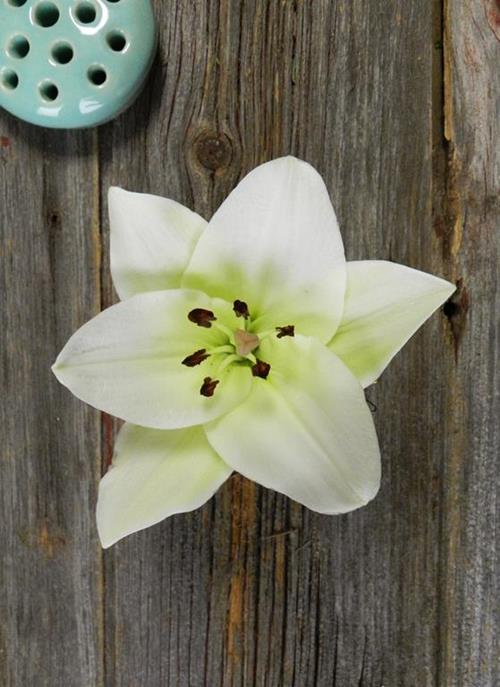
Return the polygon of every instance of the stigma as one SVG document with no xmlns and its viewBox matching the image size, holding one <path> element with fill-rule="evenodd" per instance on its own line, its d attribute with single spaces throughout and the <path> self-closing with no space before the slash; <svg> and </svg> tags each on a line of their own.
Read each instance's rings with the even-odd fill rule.
<svg viewBox="0 0 500 687">
<path fill-rule="evenodd" d="M 245 357 L 258 347 L 260 343 L 259 337 L 255 334 L 248 332 L 244 330 L 238 329 L 234 334 L 234 338 L 236 349 L 236 353 L 241 356 Z"/>
</svg>

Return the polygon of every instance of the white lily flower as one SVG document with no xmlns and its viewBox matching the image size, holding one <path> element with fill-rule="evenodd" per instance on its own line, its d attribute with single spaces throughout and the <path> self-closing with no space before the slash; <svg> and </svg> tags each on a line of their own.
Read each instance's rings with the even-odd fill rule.
<svg viewBox="0 0 500 687">
<path fill-rule="evenodd" d="M 193 510 L 208 500 L 234 470 L 321 513 L 344 513 L 364 505 L 376 495 L 380 481 L 380 453 L 372 419 L 362 388 L 375 381 L 395 354 L 426 319 L 453 293 L 455 286 L 437 277 L 386 261 L 346 262 L 336 218 L 322 177 L 308 164 L 288 156 L 260 166 L 243 179 L 209 222 L 173 201 L 112 188 L 109 197 L 111 228 L 111 268 L 115 286 L 122 301 L 101 313 L 75 333 L 58 357 L 53 369 L 58 379 L 83 401 L 127 421 L 118 435 L 112 467 L 101 481 L 97 512 L 99 534 L 104 547 L 178 512 Z"/>
</svg>

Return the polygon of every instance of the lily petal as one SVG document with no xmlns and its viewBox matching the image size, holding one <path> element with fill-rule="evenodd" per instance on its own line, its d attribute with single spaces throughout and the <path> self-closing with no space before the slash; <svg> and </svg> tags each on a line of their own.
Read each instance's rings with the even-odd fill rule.
<svg viewBox="0 0 500 687">
<path fill-rule="evenodd" d="M 113 186 L 109 191 L 108 199 L 111 235 L 111 271 L 115 289 L 122 300 L 141 292 L 179 288 L 182 275 L 190 259 L 197 242 L 207 223 L 203 218 L 175 201 L 148 194 L 133 193 Z"/>
<path fill-rule="evenodd" d="M 231 300 L 240 299 L 248 303 L 252 318 L 259 318 L 257 329 L 261 330 L 281 325 L 294 324 L 300 332 L 328 342 L 341 319 L 345 285 L 345 259 L 342 241 L 334 211 L 325 185 L 319 174 L 308 164 L 292 157 L 285 157 L 259 166 L 245 177 L 216 212 L 199 241 L 183 279 L 182 286 L 204 290 L 207 294 Z"/>
<path fill-rule="evenodd" d="M 365 387 L 373 383 L 395 355 L 433 312 L 450 297 L 456 288 L 453 284 L 429 274 L 401 265 L 384 261 L 360 261 L 347 263 L 347 287 L 344 313 L 341 324 L 328 347 L 339 356 Z"/>
<path fill-rule="evenodd" d="M 245 398 L 251 388 L 251 376 L 247 369 L 231 365 L 218 376 L 217 369 L 223 359 L 221 355 L 212 355 L 195 367 L 188 367 L 181 362 L 188 356 L 202 349 L 208 349 L 225 343 L 225 336 L 213 328 L 200 327 L 188 320 L 187 314 L 195 308 L 204 308 L 217 313 L 231 306 L 198 292 L 185 290 L 171 290 L 140 294 L 107 309 L 86 324 L 73 335 L 57 359 L 53 370 L 60 382 L 67 386 L 77 397 L 98 408 L 135 424 L 162 429 L 178 428 L 202 423 L 230 410 Z M 220 384 L 212 397 L 208 398 L 199 393 L 205 377 L 220 379 Z"/>
<path fill-rule="evenodd" d="M 100 483 L 97 510 L 97 524 L 102 545 L 105 549 L 127 535 L 157 523 L 167 517 L 176 513 L 192 511 L 206 502 L 233 471 L 218 457 L 206 440 L 203 430 L 199 427 L 177 430 L 154 430 L 126 424 L 120 430 L 116 443 L 112 466 Z"/>
<path fill-rule="evenodd" d="M 373 421 L 360 384 L 338 357 L 316 340 L 300 337 L 263 343 L 257 352 L 258 357 L 271 363 L 271 370 L 267 380 L 257 379 L 248 398 L 233 411 L 205 426 L 209 442 L 226 463 L 247 477 L 265 486 L 285 494 L 313 510 L 330 514 L 350 511 L 367 503 L 378 491 L 380 479 L 380 455 Z"/>
</svg>

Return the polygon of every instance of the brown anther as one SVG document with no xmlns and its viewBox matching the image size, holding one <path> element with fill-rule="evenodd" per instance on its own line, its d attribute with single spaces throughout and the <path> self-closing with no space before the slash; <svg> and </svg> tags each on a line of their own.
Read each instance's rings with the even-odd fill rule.
<svg viewBox="0 0 500 687">
<path fill-rule="evenodd" d="M 199 326 L 207 328 L 212 327 L 211 322 L 217 319 L 212 311 L 205 309 L 200 308 L 196 308 L 188 313 L 188 319 Z"/>
<path fill-rule="evenodd" d="M 263 361 L 257 359 L 257 361 L 251 368 L 253 376 L 258 377 L 265 379 L 267 378 L 271 368 L 270 364 Z"/>
<path fill-rule="evenodd" d="M 244 302 L 239 300 L 235 300 L 233 304 L 233 309 L 237 317 L 243 317 L 246 321 L 250 316 L 248 305 Z"/>
<path fill-rule="evenodd" d="M 209 377 L 205 377 L 202 385 L 200 389 L 200 394 L 206 397 L 212 397 L 214 394 L 216 386 L 219 384 L 219 380 L 214 380 Z"/>
<path fill-rule="evenodd" d="M 278 332 L 277 337 L 278 338 L 282 338 L 287 336 L 294 337 L 295 332 L 294 331 L 294 325 L 286 325 L 288 326 L 284 326 L 276 327 L 276 331 Z"/>
<path fill-rule="evenodd" d="M 210 356 L 206 353 L 206 349 L 201 349 L 196 351 L 182 360 L 182 364 L 189 367 L 193 367 L 198 365 L 202 363 L 206 359 Z"/>
</svg>

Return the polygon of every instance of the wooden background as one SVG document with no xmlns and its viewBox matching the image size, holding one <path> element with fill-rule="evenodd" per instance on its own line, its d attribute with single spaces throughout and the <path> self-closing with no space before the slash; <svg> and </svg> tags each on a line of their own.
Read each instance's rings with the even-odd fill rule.
<svg viewBox="0 0 500 687">
<path fill-rule="evenodd" d="M 499 605 L 499 340 L 500 6 L 493 0 L 155 0 L 161 47 L 146 89 L 126 115 L 94 131 L 62 132 L 37 129 L 0 112 L 1 491 L 0 684 L 7 687 L 255 687 L 496 687 L 500 686 Z M 362 510 L 336 518 L 316 514 L 235 475 L 201 511 L 175 517 L 102 553 L 97 540 L 94 515 L 97 482 L 111 457 L 115 424 L 72 397 L 50 374 L 50 366 L 71 332 L 116 299 L 110 283 L 106 194 L 109 184 L 169 196 L 209 217 L 243 174 L 261 162 L 289 152 L 309 161 L 324 175 L 339 216 L 349 259 L 390 259 L 455 280 L 459 291 L 416 336 L 370 392 L 383 453 L 383 484 L 377 500 Z"/>
</svg>

